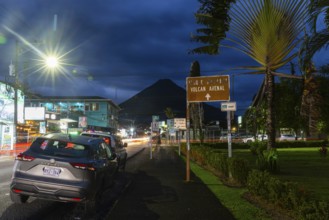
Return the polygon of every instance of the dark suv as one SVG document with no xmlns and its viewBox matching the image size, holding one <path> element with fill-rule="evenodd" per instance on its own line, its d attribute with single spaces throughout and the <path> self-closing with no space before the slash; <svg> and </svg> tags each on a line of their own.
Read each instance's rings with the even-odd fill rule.
<svg viewBox="0 0 329 220">
<path fill-rule="evenodd" d="M 48 134 L 37 138 L 26 151 L 18 155 L 16 159 L 13 171 L 12 181 L 10 185 L 10 196 L 12 201 L 16 203 L 24 203 L 28 200 L 29 196 L 50 200 L 65 202 L 84 202 L 95 205 L 102 188 L 113 182 L 117 168 L 116 155 L 108 146 L 103 139 L 75 135 L 75 136 L 63 134 Z"/>
<path fill-rule="evenodd" d="M 120 169 L 124 171 L 125 167 L 127 159 L 127 154 L 126 147 L 128 146 L 127 143 L 123 143 L 123 142 L 120 136 L 104 132 L 92 131 L 88 131 L 80 133 L 83 136 L 87 136 L 92 137 L 103 138 L 103 139 L 110 147 L 115 153 L 117 157 L 118 164 Z"/>
</svg>

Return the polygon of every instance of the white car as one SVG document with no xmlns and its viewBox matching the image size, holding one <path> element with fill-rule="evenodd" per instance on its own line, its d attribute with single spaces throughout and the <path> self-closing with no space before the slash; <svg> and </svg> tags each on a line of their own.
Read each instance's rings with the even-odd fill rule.
<svg viewBox="0 0 329 220">
<path fill-rule="evenodd" d="M 296 136 L 294 135 L 288 134 L 284 134 L 286 135 L 282 135 L 279 137 L 279 141 L 295 141 L 296 140 Z"/>
<path fill-rule="evenodd" d="M 247 136 L 243 138 L 242 137 L 242 142 L 245 143 L 250 143 L 255 141 L 255 140 L 254 136 Z"/>
<path fill-rule="evenodd" d="M 255 141 L 255 140 L 254 136 L 250 136 L 252 135 L 248 136 L 247 136 L 242 139 L 242 142 L 245 143 L 250 143 Z M 261 134 L 257 135 L 257 140 L 261 141 L 263 140 L 267 140 L 268 138 L 266 134 Z"/>
</svg>

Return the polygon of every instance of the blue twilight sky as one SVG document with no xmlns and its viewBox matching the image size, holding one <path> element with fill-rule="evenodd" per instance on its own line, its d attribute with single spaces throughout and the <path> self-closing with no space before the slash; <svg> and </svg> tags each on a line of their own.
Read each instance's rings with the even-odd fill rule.
<svg viewBox="0 0 329 220">
<path fill-rule="evenodd" d="M 0 80 L 5 80 L 8 75 L 10 63 L 17 64 L 21 80 L 27 84 L 32 91 L 46 95 L 92 96 L 96 95 L 111 99 L 118 104 L 128 99 L 160 79 L 170 79 L 185 89 L 185 80 L 189 73 L 191 62 L 198 60 L 201 67 L 201 75 L 206 76 L 216 75 L 223 71 L 235 67 L 255 64 L 248 57 L 231 49 L 223 49 L 221 54 L 216 56 L 187 54 L 189 50 L 198 47 L 196 43 L 191 41 L 191 35 L 197 29 L 194 14 L 200 6 L 198 0 L 59 0 L 1 0 L 0 5 L 0 49 L 1 53 L 0 66 Z M 262 80 L 262 76 L 244 75 L 234 75 L 235 71 L 228 71 L 231 76 L 231 98 L 237 101 L 237 106 L 240 113 L 248 107 Z M 66 55 L 62 57 L 63 69 L 56 75 L 48 73 L 40 64 L 40 58 L 36 49 L 29 48 L 19 43 L 16 51 L 15 43 L 19 36 L 23 37 L 39 50 L 39 54 L 49 50 Z M 317 54 L 316 65 L 324 64 L 329 62 L 329 57 L 325 50 Z M 283 71 L 290 71 L 288 66 Z M 91 75 L 94 80 L 89 80 Z"/>
</svg>

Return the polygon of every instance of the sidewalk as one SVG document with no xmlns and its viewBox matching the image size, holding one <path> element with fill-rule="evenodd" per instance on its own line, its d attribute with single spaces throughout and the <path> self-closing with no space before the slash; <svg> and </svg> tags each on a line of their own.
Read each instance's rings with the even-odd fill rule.
<svg viewBox="0 0 329 220">
<path fill-rule="evenodd" d="M 151 161 L 149 151 L 145 150 L 140 153 L 139 157 L 141 161 L 139 166 L 134 169 L 134 162 L 128 170 L 133 170 L 132 174 L 132 183 L 119 199 L 115 206 L 112 209 L 107 219 L 123 219 L 127 220 L 131 219 L 135 220 L 142 219 L 146 220 L 151 219 L 179 220 L 186 219 L 204 220 L 221 219 L 229 220 L 234 218 L 231 213 L 227 210 L 203 183 L 191 171 L 191 182 L 185 182 L 186 174 L 186 168 L 185 163 L 177 154 L 174 147 L 168 147 L 162 146 L 153 152 L 153 158 Z"/>
</svg>

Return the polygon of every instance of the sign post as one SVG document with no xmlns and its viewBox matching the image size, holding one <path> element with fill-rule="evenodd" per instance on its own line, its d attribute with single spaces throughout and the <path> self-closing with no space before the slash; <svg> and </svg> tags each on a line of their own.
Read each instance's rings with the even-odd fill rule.
<svg viewBox="0 0 329 220">
<path fill-rule="evenodd" d="M 226 101 L 230 100 L 230 84 L 228 75 L 224 75 L 220 76 L 216 76 L 194 77 L 186 77 L 187 98 L 186 119 L 186 139 L 187 145 L 186 160 L 186 182 L 190 181 L 190 120 L 189 103 L 194 102 L 209 102 L 222 101 Z"/>
<path fill-rule="evenodd" d="M 226 102 L 221 104 L 221 111 L 227 111 L 227 131 L 228 149 L 228 156 L 229 158 L 232 157 L 232 150 L 231 127 L 231 111 L 236 111 L 236 102 Z"/>
<path fill-rule="evenodd" d="M 151 134 L 149 139 L 150 153 L 150 159 L 154 158 L 153 157 L 152 152 L 153 148 L 152 144 L 153 140 L 153 137 L 152 136 L 153 132 L 158 132 L 159 130 L 159 116 L 155 115 L 152 115 L 151 131 Z"/>
</svg>

